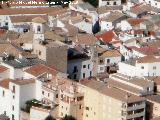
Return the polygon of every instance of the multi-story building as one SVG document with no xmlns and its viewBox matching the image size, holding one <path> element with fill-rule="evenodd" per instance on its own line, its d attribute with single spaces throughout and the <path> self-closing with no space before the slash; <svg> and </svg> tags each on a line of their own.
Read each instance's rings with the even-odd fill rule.
<svg viewBox="0 0 160 120">
<path fill-rule="evenodd" d="M 73 48 L 74 49 L 70 48 L 72 49 L 69 49 L 68 54 L 68 58 L 67 73 L 69 74 L 69 78 L 76 80 L 79 80 L 90 77 L 94 74 L 92 73 L 93 71 L 93 62 L 90 56 L 89 56 L 84 53 L 82 53 L 77 50 Z"/>
<path fill-rule="evenodd" d="M 145 120 L 145 113 L 146 105 L 145 100 L 143 97 L 139 97 L 128 93 L 117 89 L 115 88 L 109 87 L 104 83 L 91 79 L 92 80 L 87 80 L 81 81 L 81 85 L 80 89 L 84 92 L 84 102 L 83 111 L 84 109 L 83 115 L 83 119 L 86 120 L 107 120 L 105 119 L 114 120 L 120 119 L 127 120 L 132 119 Z"/>
<path fill-rule="evenodd" d="M 28 100 L 34 99 L 35 97 L 35 80 L 32 79 L 28 80 L 17 80 L 5 79 L 0 82 L 0 91 L 2 95 L 2 97 L 0 99 L 1 102 L 0 109 L 1 107 L 0 112 L 1 114 L 5 114 L 7 116 L 12 120 L 20 120 L 20 112 L 23 107 L 25 107 L 25 102 Z"/>
</svg>

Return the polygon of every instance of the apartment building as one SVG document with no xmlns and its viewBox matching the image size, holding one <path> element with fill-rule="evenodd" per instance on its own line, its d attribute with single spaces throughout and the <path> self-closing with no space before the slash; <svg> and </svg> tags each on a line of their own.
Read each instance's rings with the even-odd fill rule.
<svg viewBox="0 0 160 120">
<path fill-rule="evenodd" d="M 84 109 L 83 118 L 85 120 L 107 120 L 105 119 L 114 120 L 120 119 L 127 120 L 132 119 L 145 120 L 145 113 L 146 105 L 145 100 L 143 97 L 139 97 L 117 89 L 116 88 L 108 87 L 107 86 L 105 83 L 100 82 L 93 79 L 89 79 L 91 80 L 87 80 L 81 81 L 81 85 L 80 90 L 83 91 L 84 95 L 84 102 L 83 111 Z"/>
</svg>

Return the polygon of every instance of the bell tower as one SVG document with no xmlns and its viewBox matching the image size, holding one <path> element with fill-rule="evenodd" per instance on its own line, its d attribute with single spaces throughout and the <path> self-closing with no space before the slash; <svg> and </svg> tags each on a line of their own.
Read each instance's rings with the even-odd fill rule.
<svg viewBox="0 0 160 120">
<path fill-rule="evenodd" d="M 39 17 L 35 17 L 37 18 L 32 19 L 33 26 L 34 36 L 33 38 L 35 42 L 35 40 L 38 41 L 44 41 L 45 40 L 44 33 L 44 26 L 46 22 L 43 18 Z"/>
</svg>

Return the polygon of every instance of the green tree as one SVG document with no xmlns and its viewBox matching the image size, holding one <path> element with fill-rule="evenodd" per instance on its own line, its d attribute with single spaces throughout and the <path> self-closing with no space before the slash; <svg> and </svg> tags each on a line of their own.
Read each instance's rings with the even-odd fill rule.
<svg viewBox="0 0 160 120">
<path fill-rule="evenodd" d="M 66 116 L 61 119 L 63 120 L 76 120 L 73 116 L 69 115 L 64 115 Z"/>
<path fill-rule="evenodd" d="M 51 115 L 48 116 L 44 119 L 47 120 L 57 120 L 51 116 Z"/>
</svg>

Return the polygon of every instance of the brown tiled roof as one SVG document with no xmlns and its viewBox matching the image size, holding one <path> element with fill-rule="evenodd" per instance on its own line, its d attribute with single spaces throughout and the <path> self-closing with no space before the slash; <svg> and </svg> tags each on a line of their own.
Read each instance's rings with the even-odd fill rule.
<svg viewBox="0 0 160 120">
<path fill-rule="evenodd" d="M 11 22 L 13 23 L 26 22 L 32 22 L 32 19 L 37 18 L 35 17 L 39 17 L 37 15 L 33 15 L 31 16 L 10 16 Z M 47 16 L 43 15 L 45 16 L 39 16 L 41 17 L 45 20 L 47 21 Z"/>
<path fill-rule="evenodd" d="M 5 79 L 0 81 L 0 86 L 4 88 L 9 89 L 9 82 L 13 81 L 10 79 Z"/>
<path fill-rule="evenodd" d="M 42 17 L 35 17 L 37 18 L 33 18 L 32 21 L 32 22 L 37 23 L 46 23 L 46 19 L 45 21 Z"/>
<path fill-rule="evenodd" d="M 9 9 L 11 8 L 0 9 L 0 15 L 10 15 L 25 14 L 45 14 L 55 11 L 62 9 L 61 7 L 49 7 L 45 8 L 15 8 Z"/>
<path fill-rule="evenodd" d="M 35 80 L 31 79 L 26 79 L 24 80 L 12 80 L 11 82 L 18 85 L 24 85 L 31 84 L 35 83 Z"/>
<path fill-rule="evenodd" d="M 0 65 L 0 73 L 1 73 L 7 70 L 8 68 L 4 66 Z"/>
<path fill-rule="evenodd" d="M 151 55 L 149 56 L 145 56 L 137 59 L 137 63 L 149 63 L 160 62 L 160 58 L 157 58 Z"/>
<path fill-rule="evenodd" d="M 46 65 L 40 64 L 38 64 L 34 65 L 24 71 L 32 75 L 37 77 L 38 76 L 44 73 L 48 72 L 54 75 L 58 74 L 56 73 L 58 72 L 54 69 L 46 66 Z"/>
<path fill-rule="evenodd" d="M 121 56 L 120 52 L 117 50 L 107 50 L 103 52 L 100 56 L 101 57 L 117 57 Z"/>
<path fill-rule="evenodd" d="M 99 92 L 105 95 L 113 98 L 117 100 L 129 103 L 140 101 L 143 101 L 144 99 L 145 98 L 141 97 L 135 95 L 127 93 L 129 92 L 122 91 L 122 90 L 111 87 L 108 87 L 106 83 L 104 83 L 97 81 L 93 78 L 94 79 L 82 80 L 80 81 L 81 85 L 82 83 L 83 85 L 95 90 L 98 92 Z"/>
<path fill-rule="evenodd" d="M 18 54 L 22 51 L 19 50 L 11 44 L 9 43 L 5 43 L 3 44 L 4 43 L 0 44 L 0 55 L 3 55 L 4 53 L 11 54 L 17 57 L 20 55 Z"/>
<path fill-rule="evenodd" d="M 90 45 L 94 45 L 98 40 L 94 35 L 88 34 L 78 34 L 77 37 L 77 41 L 75 41 L 76 43 L 81 44 Z"/>
<path fill-rule="evenodd" d="M 139 25 L 141 23 L 145 21 L 145 19 L 137 18 L 129 18 L 127 21 L 133 26 Z"/>
</svg>

